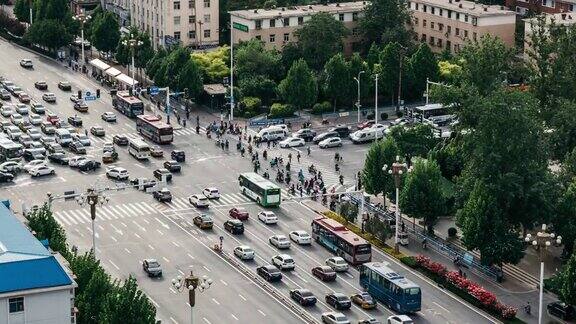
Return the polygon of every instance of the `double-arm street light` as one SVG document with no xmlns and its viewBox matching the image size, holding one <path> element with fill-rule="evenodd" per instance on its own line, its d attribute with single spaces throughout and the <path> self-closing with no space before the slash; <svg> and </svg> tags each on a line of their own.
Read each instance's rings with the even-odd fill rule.
<svg viewBox="0 0 576 324">
<path fill-rule="evenodd" d="M 190 271 L 190 275 L 187 277 L 178 276 L 171 281 L 174 288 L 179 292 L 188 291 L 188 296 L 190 308 L 190 323 L 193 324 L 194 322 L 194 315 L 195 297 L 196 297 L 195 293 L 197 289 L 202 292 L 210 288 L 213 281 L 205 275 L 201 278 L 194 275 L 192 270 Z"/>
<path fill-rule="evenodd" d="M 361 83 L 360 80 L 361 74 L 365 73 L 365 71 L 359 71 L 358 76 L 356 77 L 354 77 L 354 79 L 357 83 L 357 100 L 356 104 L 358 112 L 358 116 L 357 118 L 358 124 L 360 121 L 360 111 L 361 105 L 360 100 L 361 94 L 360 87 Z"/>
<path fill-rule="evenodd" d="M 534 237 L 532 234 L 528 233 L 525 238 L 526 242 L 531 244 L 538 249 L 540 262 L 540 270 L 539 293 L 539 302 L 538 323 L 541 324 L 542 322 L 543 293 L 544 279 L 544 253 L 548 247 L 555 243 L 555 244 L 560 245 L 562 242 L 562 237 L 555 234 L 547 231 L 547 224 L 542 224 L 541 230 Z"/>
<path fill-rule="evenodd" d="M 385 164 L 382 169 L 385 172 L 393 176 L 395 181 L 395 195 L 396 199 L 395 218 L 395 250 L 397 254 L 399 251 L 399 244 L 400 222 L 400 218 L 399 195 L 399 189 L 401 181 L 401 176 L 406 172 L 410 172 L 411 170 L 406 163 L 400 163 L 400 157 L 396 155 L 396 160 L 391 167 Z"/>
<path fill-rule="evenodd" d="M 132 91 L 134 91 L 135 87 L 135 54 L 136 48 L 137 48 L 143 45 L 142 41 L 136 38 L 138 36 L 136 35 L 130 35 L 130 38 L 122 41 L 122 44 L 127 47 L 130 47 L 131 53 L 132 75 Z"/>
<path fill-rule="evenodd" d="M 91 19 L 91 15 L 86 15 L 82 10 L 82 12 L 74 16 L 73 15 L 73 19 L 79 22 L 80 22 L 81 28 L 81 48 L 82 64 L 82 68 L 84 67 L 85 63 L 85 50 L 84 41 L 85 43 L 84 34 L 84 24 Z"/>
<path fill-rule="evenodd" d="M 92 231 L 92 250 L 94 258 L 96 259 L 96 230 L 95 225 L 96 213 L 96 209 L 97 205 L 101 206 L 109 201 L 108 197 L 103 195 L 103 193 L 96 190 L 92 188 L 88 188 L 86 193 L 76 196 L 75 201 L 81 206 L 87 203 L 90 207 L 90 212 Z"/>
</svg>

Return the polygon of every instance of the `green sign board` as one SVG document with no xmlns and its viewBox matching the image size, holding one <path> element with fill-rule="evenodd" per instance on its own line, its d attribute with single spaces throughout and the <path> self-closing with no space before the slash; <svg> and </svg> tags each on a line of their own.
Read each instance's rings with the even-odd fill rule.
<svg viewBox="0 0 576 324">
<path fill-rule="evenodd" d="M 249 29 L 248 26 L 235 22 L 233 24 L 233 28 L 244 32 L 248 32 Z"/>
</svg>

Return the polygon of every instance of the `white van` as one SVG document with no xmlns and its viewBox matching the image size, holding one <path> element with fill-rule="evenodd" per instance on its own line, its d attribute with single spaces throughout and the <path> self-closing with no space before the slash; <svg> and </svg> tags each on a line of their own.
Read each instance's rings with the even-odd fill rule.
<svg viewBox="0 0 576 324">
<path fill-rule="evenodd" d="M 273 141 L 280 140 L 284 139 L 287 135 L 287 134 L 283 129 L 276 126 L 273 126 L 262 129 L 258 134 L 256 137 L 262 141 Z"/>
<path fill-rule="evenodd" d="M 72 138 L 70 132 L 66 129 L 60 128 L 62 129 L 56 129 L 55 133 L 56 137 L 56 142 L 62 146 L 65 147 L 69 145 L 72 141 Z"/>
<path fill-rule="evenodd" d="M 134 157 L 139 160 L 144 160 L 149 158 L 150 156 L 150 147 L 147 143 L 140 139 L 132 139 L 129 141 L 128 150 L 129 154 L 130 154 Z"/>
<path fill-rule="evenodd" d="M 351 141 L 356 144 L 369 142 L 374 140 L 376 139 L 380 139 L 384 137 L 384 128 L 366 128 L 368 129 L 359 130 L 351 134 L 350 137 Z"/>
</svg>

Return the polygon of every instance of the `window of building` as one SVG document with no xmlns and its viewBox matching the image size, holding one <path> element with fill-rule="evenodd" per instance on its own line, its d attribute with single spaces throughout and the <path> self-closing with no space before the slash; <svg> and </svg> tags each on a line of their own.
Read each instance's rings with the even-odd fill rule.
<svg viewBox="0 0 576 324">
<path fill-rule="evenodd" d="M 204 38 L 210 38 L 211 36 L 211 30 L 208 29 L 203 31 L 204 34 Z"/>
<path fill-rule="evenodd" d="M 451 41 L 447 40 L 446 43 L 446 49 L 449 50 L 451 49 Z"/>
<path fill-rule="evenodd" d="M 425 19 L 423 19 L 423 27 L 426 27 L 427 25 L 427 20 Z"/>
<path fill-rule="evenodd" d="M 339 21 L 344 21 L 344 14 L 339 14 Z"/>
<path fill-rule="evenodd" d="M 271 34 L 269 37 L 269 42 L 274 43 L 275 41 L 275 34 Z"/>
<path fill-rule="evenodd" d="M 475 40 L 477 39 L 477 33 L 475 32 L 473 32 L 473 38 L 472 36 L 473 40 Z"/>
<path fill-rule="evenodd" d="M 276 23 L 275 19 L 271 19 L 270 18 L 269 23 L 270 28 L 274 28 L 275 26 L 275 21 Z"/>
<path fill-rule="evenodd" d="M 468 30 L 464 30 L 464 38 L 467 38 L 468 36 Z"/>
<path fill-rule="evenodd" d="M 303 25 L 304 21 L 304 17 L 298 17 L 298 25 Z"/>
<path fill-rule="evenodd" d="M 176 40 L 180 40 L 181 38 L 181 32 L 177 31 L 175 32 L 174 33 L 174 37 Z"/>
<path fill-rule="evenodd" d="M 417 2 L 415 5 L 415 9 L 416 11 L 419 10 L 419 5 Z"/>
<path fill-rule="evenodd" d="M 554 8 L 555 6 L 555 1 L 553 0 L 542 0 L 542 5 L 546 7 L 549 7 Z"/>
<path fill-rule="evenodd" d="M 188 6 L 190 10 L 191 9 L 195 8 L 195 0 L 189 0 L 188 2 Z"/>
<path fill-rule="evenodd" d="M 472 17 L 472 25 L 476 26 L 477 24 L 477 17 Z"/>
<path fill-rule="evenodd" d="M 435 7 L 431 7 L 431 14 L 435 14 Z"/>
<path fill-rule="evenodd" d="M 284 27 L 288 27 L 290 24 L 290 18 L 284 18 L 283 21 L 283 25 Z"/>
<path fill-rule="evenodd" d="M 464 21 L 467 22 L 468 22 L 469 19 L 468 15 L 464 15 Z"/>
<path fill-rule="evenodd" d="M 193 39 L 197 38 L 196 37 L 196 31 L 194 30 L 192 30 L 188 32 L 188 38 Z"/>
<path fill-rule="evenodd" d="M 204 8 L 210 8 L 210 0 L 205 0 L 203 1 L 204 5 Z"/>
<path fill-rule="evenodd" d="M 443 43 L 442 39 L 438 38 L 437 41 L 436 45 L 439 47 L 442 47 L 443 45 Z"/>
<path fill-rule="evenodd" d="M 352 19 L 353 21 L 357 21 L 358 19 L 358 13 L 356 12 L 355 11 L 352 15 Z"/>
<path fill-rule="evenodd" d="M 356 37 L 360 35 L 360 31 L 359 28 L 353 28 L 352 31 L 352 35 Z"/>
<path fill-rule="evenodd" d="M 259 20 L 255 20 L 255 28 L 256 30 L 260 30 L 262 27 L 262 20 L 258 19 Z"/>
<path fill-rule="evenodd" d="M 426 14 L 427 10 L 427 6 L 425 5 L 423 5 L 423 12 L 425 12 Z"/>
<path fill-rule="evenodd" d="M 433 29 L 435 28 L 435 22 L 430 22 L 430 28 Z"/>
<path fill-rule="evenodd" d="M 173 3 L 174 9 L 175 10 L 180 10 L 180 1 L 176 1 Z"/>
<path fill-rule="evenodd" d="M 414 25 L 417 26 L 418 26 L 419 22 L 419 19 L 415 17 L 414 20 Z"/>
<path fill-rule="evenodd" d="M 427 36 L 426 34 L 422 34 L 421 38 L 421 42 L 426 42 Z"/>
<path fill-rule="evenodd" d="M 285 42 L 289 42 L 289 33 L 285 33 L 283 36 L 283 41 Z"/>
<path fill-rule="evenodd" d="M 456 20 L 460 20 L 460 13 L 456 13 Z"/>
<path fill-rule="evenodd" d="M 457 28 L 455 30 L 455 35 L 458 36 L 460 35 L 460 30 L 461 29 Z"/>
<path fill-rule="evenodd" d="M 204 23 L 210 23 L 211 18 L 210 15 L 211 14 L 205 14 L 204 17 Z"/>
<path fill-rule="evenodd" d="M 450 19 L 452 19 L 452 12 L 453 11 L 449 10 L 447 12 L 447 17 Z"/>
<path fill-rule="evenodd" d="M 449 24 L 447 27 L 447 33 L 450 34 L 451 32 L 451 27 Z"/>
<path fill-rule="evenodd" d="M 174 16 L 174 25 L 180 25 L 180 23 L 181 17 L 179 16 Z"/>
<path fill-rule="evenodd" d="M 439 15 L 442 16 L 443 16 L 443 9 L 439 9 Z"/>
<path fill-rule="evenodd" d="M 574 4 L 569 4 L 569 11 L 573 12 L 574 10 Z"/>
<path fill-rule="evenodd" d="M 13 313 L 22 312 L 24 311 L 24 297 L 19 297 L 15 298 L 10 298 L 9 301 L 9 313 Z"/>
<path fill-rule="evenodd" d="M 256 35 L 255 38 L 260 41 L 261 41 L 261 35 Z"/>
<path fill-rule="evenodd" d="M 435 37 L 431 36 L 429 39 L 429 43 L 430 45 L 434 45 L 435 39 Z"/>
<path fill-rule="evenodd" d="M 438 27 L 439 31 L 443 31 L 444 27 L 444 25 L 440 23 L 439 22 Z"/>
<path fill-rule="evenodd" d="M 196 17 L 194 15 L 190 15 L 189 18 L 189 24 L 195 24 L 196 20 Z"/>
</svg>

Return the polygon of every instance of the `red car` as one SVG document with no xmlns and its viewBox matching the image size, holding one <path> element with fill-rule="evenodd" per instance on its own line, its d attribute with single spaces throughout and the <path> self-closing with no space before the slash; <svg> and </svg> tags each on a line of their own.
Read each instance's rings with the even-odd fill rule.
<svg viewBox="0 0 576 324">
<path fill-rule="evenodd" d="M 249 216 L 249 214 L 244 208 L 240 207 L 235 207 L 231 209 L 230 209 L 229 213 L 230 217 L 240 220 L 248 220 Z"/>
<path fill-rule="evenodd" d="M 323 281 L 332 281 L 336 279 L 336 273 L 331 267 L 327 266 L 317 266 L 312 269 L 312 274 L 317 277 Z"/>
<path fill-rule="evenodd" d="M 58 116 L 54 114 L 49 113 L 48 115 L 47 113 L 47 121 L 51 123 L 51 124 L 55 126 L 60 120 Z"/>
<path fill-rule="evenodd" d="M 371 120 L 360 123 L 358 126 L 357 126 L 359 130 L 363 129 L 368 128 L 375 124 L 375 122 L 374 120 Z"/>
</svg>

